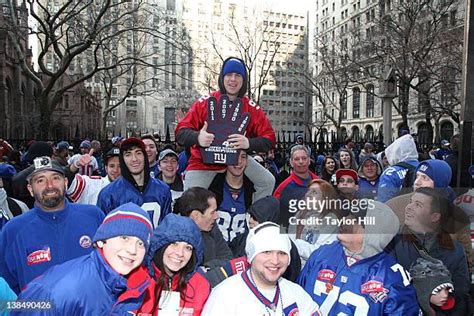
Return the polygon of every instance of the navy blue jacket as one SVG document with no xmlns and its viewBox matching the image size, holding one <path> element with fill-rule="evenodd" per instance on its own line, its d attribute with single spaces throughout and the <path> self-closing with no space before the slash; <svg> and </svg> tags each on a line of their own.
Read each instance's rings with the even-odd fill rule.
<svg viewBox="0 0 474 316">
<path fill-rule="evenodd" d="M 134 186 L 122 176 L 121 176 L 101 190 L 98 197 L 97 206 L 107 214 L 120 205 L 130 202 L 137 204 L 150 214 L 149 215 L 155 228 L 158 224 L 167 214 L 171 213 L 171 200 L 172 202 L 171 192 L 168 186 L 160 180 L 151 177 L 142 193 Z"/>
</svg>

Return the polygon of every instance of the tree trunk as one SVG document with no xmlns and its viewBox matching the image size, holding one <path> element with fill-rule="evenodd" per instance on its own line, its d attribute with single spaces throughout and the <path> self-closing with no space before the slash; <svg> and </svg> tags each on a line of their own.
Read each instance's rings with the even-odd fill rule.
<svg viewBox="0 0 474 316">
<path fill-rule="evenodd" d="M 436 117 L 435 118 L 435 127 L 434 134 L 435 132 L 434 142 L 435 144 L 439 144 L 440 140 L 441 142 L 440 127 L 440 121 L 441 115 L 440 115 Z"/>
<path fill-rule="evenodd" d="M 42 110 L 40 116 L 40 120 L 39 129 L 36 134 L 36 138 L 39 140 L 49 140 L 51 133 L 52 125 L 51 127 L 52 120 L 51 116 L 52 114 L 50 110 L 48 109 L 44 110 Z"/>
<path fill-rule="evenodd" d="M 39 129 L 36 134 L 36 138 L 40 140 L 45 140 L 45 141 L 50 139 L 50 135 L 52 135 L 52 107 L 49 100 L 48 95 L 43 94 L 40 99 L 40 105 L 39 103 L 40 113 L 40 120 Z"/>
<path fill-rule="evenodd" d="M 108 136 L 107 133 L 107 126 L 106 128 L 107 117 L 109 112 L 107 111 L 103 113 L 102 118 L 102 128 L 100 137 L 102 137 L 99 139 L 106 140 Z"/>
</svg>

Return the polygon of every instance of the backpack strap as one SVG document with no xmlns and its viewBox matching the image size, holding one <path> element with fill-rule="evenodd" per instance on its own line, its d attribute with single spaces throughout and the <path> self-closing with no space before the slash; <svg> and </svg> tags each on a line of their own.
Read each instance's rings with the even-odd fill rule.
<svg viewBox="0 0 474 316">
<path fill-rule="evenodd" d="M 400 162 L 395 165 L 396 166 L 398 166 L 408 170 L 404 178 L 404 180 L 402 186 L 404 188 L 412 187 L 413 183 L 410 183 L 413 177 L 414 169 L 415 171 L 416 167 L 412 165 L 405 162 Z"/>
</svg>

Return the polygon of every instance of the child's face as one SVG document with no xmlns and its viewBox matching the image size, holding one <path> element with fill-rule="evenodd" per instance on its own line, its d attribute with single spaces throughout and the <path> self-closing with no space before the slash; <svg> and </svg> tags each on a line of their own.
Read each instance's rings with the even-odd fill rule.
<svg viewBox="0 0 474 316">
<path fill-rule="evenodd" d="M 127 275 L 141 264 L 144 258 L 146 250 L 143 241 L 134 236 L 117 236 L 119 237 L 108 238 L 105 242 L 99 241 L 97 242 L 97 246 L 103 250 L 104 257 L 112 268 L 121 275 Z"/>
<path fill-rule="evenodd" d="M 436 306 L 443 306 L 446 302 L 447 301 L 449 296 L 449 292 L 448 289 L 443 289 L 436 294 L 430 296 L 430 303 Z"/>
</svg>

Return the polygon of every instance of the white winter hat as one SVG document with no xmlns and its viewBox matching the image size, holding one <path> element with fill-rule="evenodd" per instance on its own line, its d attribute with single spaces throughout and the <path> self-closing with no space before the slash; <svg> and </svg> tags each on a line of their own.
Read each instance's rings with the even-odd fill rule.
<svg viewBox="0 0 474 316">
<path fill-rule="evenodd" d="M 288 256 L 290 260 L 291 243 L 287 235 L 280 233 L 280 226 L 272 222 L 263 222 L 250 230 L 246 240 L 246 246 L 245 248 L 248 262 L 252 262 L 256 255 L 262 252 L 276 250 L 285 252 Z M 290 261 L 289 259 L 288 263 L 288 265 Z"/>
</svg>

